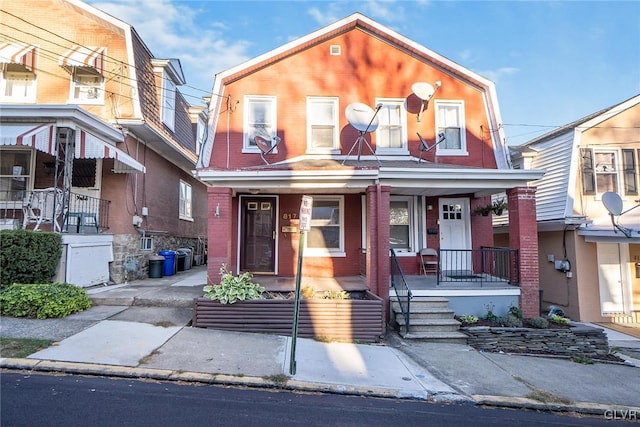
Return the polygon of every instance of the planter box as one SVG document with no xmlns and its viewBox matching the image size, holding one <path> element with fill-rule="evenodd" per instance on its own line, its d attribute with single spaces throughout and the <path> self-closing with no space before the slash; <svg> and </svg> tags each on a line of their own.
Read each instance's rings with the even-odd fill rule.
<svg viewBox="0 0 640 427">
<path fill-rule="evenodd" d="M 300 302 L 298 329 L 298 336 L 305 338 L 327 338 L 332 340 L 370 342 L 379 341 L 384 334 L 384 319 L 382 299 L 367 291 L 362 299 L 339 300 L 303 299 Z M 233 304 L 224 304 L 204 298 L 194 298 L 193 326 L 231 331 L 291 335 L 292 331 L 295 301 L 291 300 L 269 299 L 237 302 Z"/>
<path fill-rule="evenodd" d="M 608 341 L 603 329 L 586 326 L 576 326 L 566 329 L 540 329 L 476 326 L 461 328 L 461 331 L 468 335 L 468 344 L 478 350 L 494 352 L 502 351 L 507 352 L 520 352 L 541 353 L 570 356 L 576 355 L 595 356 L 603 356 L 609 353 Z"/>
</svg>

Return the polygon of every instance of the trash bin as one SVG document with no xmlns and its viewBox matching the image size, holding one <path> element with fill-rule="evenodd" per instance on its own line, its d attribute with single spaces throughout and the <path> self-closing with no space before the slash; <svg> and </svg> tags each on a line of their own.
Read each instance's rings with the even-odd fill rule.
<svg viewBox="0 0 640 427">
<path fill-rule="evenodd" d="M 164 276 L 170 276 L 175 274 L 176 266 L 175 262 L 176 256 L 176 252 L 168 250 L 158 251 L 158 255 L 159 255 L 164 257 L 163 272 Z"/>
<path fill-rule="evenodd" d="M 176 251 L 177 263 L 177 270 L 180 271 L 185 271 L 185 264 L 187 256 L 185 251 L 180 249 Z"/>
<path fill-rule="evenodd" d="M 163 278 L 163 268 L 165 259 L 164 256 L 153 255 L 149 257 L 149 275 L 148 273 L 149 278 Z"/>
<path fill-rule="evenodd" d="M 184 265 L 184 269 L 187 270 L 191 269 L 193 264 L 193 250 L 189 247 L 183 247 L 178 249 L 178 251 L 184 251 L 186 256 Z"/>
</svg>

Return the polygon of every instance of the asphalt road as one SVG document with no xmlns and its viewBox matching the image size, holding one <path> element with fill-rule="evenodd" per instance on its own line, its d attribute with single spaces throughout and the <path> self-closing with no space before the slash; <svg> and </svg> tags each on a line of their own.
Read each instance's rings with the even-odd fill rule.
<svg viewBox="0 0 640 427">
<path fill-rule="evenodd" d="M 260 390 L 207 385 L 77 376 L 61 374 L 33 374 L 26 372 L 4 371 L 0 377 L 2 403 L 0 413 L 2 426 L 190 426 L 386 426 L 407 426 L 532 425 L 582 426 L 587 425 L 613 425 L 604 418 L 580 418 L 576 416 L 513 410 L 481 408 L 466 404 L 443 405 L 407 400 L 383 399 L 312 393 L 297 393 L 275 390 Z"/>
</svg>

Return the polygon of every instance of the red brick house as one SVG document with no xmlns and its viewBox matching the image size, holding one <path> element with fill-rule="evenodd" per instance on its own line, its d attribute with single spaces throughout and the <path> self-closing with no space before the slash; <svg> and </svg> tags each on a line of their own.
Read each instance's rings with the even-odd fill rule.
<svg viewBox="0 0 640 427">
<path fill-rule="evenodd" d="M 210 108 L 209 133 L 195 175 L 209 185 L 208 256 L 209 276 L 214 282 L 223 263 L 235 272 L 252 271 L 258 282 L 271 283 L 295 277 L 299 237 L 298 215 L 303 194 L 314 197 L 311 230 L 307 235 L 302 271 L 305 280 L 324 277 L 346 284 L 346 278 L 362 276 L 365 288 L 389 301 L 391 248 L 405 276 L 424 281 L 436 279 L 420 275 L 419 251 L 426 246 L 440 250 L 440 279 L 434 287 L 415 285 L 414 294 L 471 297 L 471 305 L 482 308 L 489 301 L 477 292 L 499 299 L 501 294 L 474 284 L 474 292 L 459 292 L 443 285 L 453 270 L 476 276 L 477 268 L 471 251 L 493 246 L 491 217 L 473 214 L 476 207 L 490 203 L 490 195 L 507 191 L 510 221 L 510 249 L 518 251 L 518 285 L 507 293 L 520 302 L 527 316 L 538 314 L 537 238 L 535 224 L 535 190 L 527 184 L 543 175 L 539 170 L 512 170 L 505 145 L 494 84 L 483 77 L 358 13 L 216 75 Z M 461 300 L 460 314 L 470 309 L 469 300 Z M 430 100 L 423 100 L 425 90 L 436 90 Z M 361 134 L 355 126 L 367 127 L 371 122 L 374 126 Z"/>
<path fill-rule="evenodd" d="M 155 58 L 132 26 L 78 0 L 29 0 L 20 2 L 4 2 L 0 14 L 3 26 L 0 42 L 0 215 L 2 227 L 53 230 L 62 233 L 64 252 L 57 279 L 82 286 L 121 281 L 145 275 L 149 255 L 161 249 L 175 249 L 187 245 L 196 246 L 206 235 L 206 186 L 191 175 L 197 159 L 198 143 L 195 129 L 206 122 L 203 112 L 191 108 L 177 88 L 186 82 L 178 60 Z"/>
</svg>

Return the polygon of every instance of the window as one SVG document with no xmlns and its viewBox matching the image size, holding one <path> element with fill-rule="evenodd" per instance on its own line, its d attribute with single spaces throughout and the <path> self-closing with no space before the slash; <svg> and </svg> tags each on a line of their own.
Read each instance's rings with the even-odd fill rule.
<svg viewBox="0 0 640 427">
<path fill-rule="evenodd" d="M 390 202 L 390 247 L 399 252 L 409 252 L 413 250 L 413 200 L 409 197 L 402 197 L 392 196 Z"/>
<path fill-rule="evenodd" d="M 445 137 L 444 141 L 437 145 L 436 154 L 441 155 L 467 155 L 464 107 L 463 101 L 449 101 L 435 100 L 436 126 L 437 134 L 444 133 Z"/>
<path fill-rule="evenodd" d="M 71 84 L 72 102 L 90 104 L 102 104 L 104 101 L 104 78 L 100 75 L 79 67 L 73 67 L 72 81 Z"/>
<path fill-rule="evenodd" d="M 140 240 L 140 246 L 139 246 L 141 251 L 149 251 L 153 250 L 153 238 L 151 237 L 141 237 Z"/>
<path fill-rule="evenodd" d="M 73 159 L 73 166 L 72 185 L 73 187 L 92 188 L 96 188 L 96 181 L 97 159 Z"/>
<path fill-rule="evenodd" d="M 319 255 L 323 254 L 332 255 L 344 255 L 343 205 L 344 198 L 340 197 L 335 197 L 315 196 L 313 202 L 311 226 L 307 239 L 306 246 L 310 255 Z"/>
<path fill-rule="evenodd" d="M 183 181 L 180 181 L 179 212 L 179 218 L 186 220 L 192 220 L 192 187 L 187 183 Z"/>
<path fill-rule="evenodd" d="M 391 154 L 408 154 L 406 124 L 406 110 L 404 100 L 386 99 L 376 99 L 376 105 L 383 104 L 378 113 L 379 124 L 376 133 L 376 153 Z"/>
<path fill-rule="evenodd" d="M 22 201 L 26 196 L 26 192 L 32 188 L 32 178 L 31 174 L 32 168 L 32 158 L 33 150 L 9 149 L 2 149 L 0 152 L 0 201 L 4 202 L 13 201 Z"/>
<path fill-rule="evenodd" d="M 26 71 L 18 65 L 12 64 L 6 64 L 0 83 L 1 96 L 0 100 L 10 102 L 35 102 L 36 98 L 36 77 L 34 73 Z"/>
<path fill-rule="evenodd" d="M 338 98 L 307 97 L 307 121 L 308 125 L 307 132 L 307 150 L 310 152 L 326 152 L 338 149 Z"/>
<path fill-rule="evenodd" d="M 175 119 L 175 99 L 176 85 L 166 73 L 162 73 L 162 111 L 161 111 L 163 123 L 172 130 L 174 129 Z"/>
<path fill-rule="evenodd" d="M 637 175 L 637 166 L 636 159 L 635 150 L 631 149 L 622 149 L 624 181 L 625 195 L 638 196 Z"/>
<path fill-rule="evenodd" d="M 608 191 L 619 192 L 619 167 L 617 161 L 618 151 L 593 150 L 587 148 L 581 150 L 581 162 L 584 194 L 588 194 L 599 195 Z"/>
<path fill-rule="evenodd" d="M 207 136 L 207 123 L 205 117 L 199 116 L 197 122 L 197 128 L 196 143 L 195 152 L 198 157 L 201 153 L 201 148 L 204 143 Z"/>
<path fill-rule="evenodd" d="M 276 136 L 276 97 L 268 96 L 246 96 L 244 102 L 244 141 L 243 152 L 259 152 L 259 149 L 255 142 L 254 137 L 259 135 L 268 140 Z"/>
</svg>

